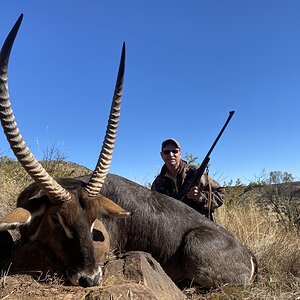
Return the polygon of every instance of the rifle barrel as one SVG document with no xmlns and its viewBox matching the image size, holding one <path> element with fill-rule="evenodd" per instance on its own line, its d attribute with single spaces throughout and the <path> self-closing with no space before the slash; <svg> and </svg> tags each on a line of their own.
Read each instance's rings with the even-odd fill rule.
<svg viewBox="0 0 300 300">
<path fill-rule="evenodd" d="M 209 150 L 206 156 L 209 157 L 210 155 L 217 143 L 224 131 L 230 121 L 232 117 L 235 112 L 236 111 L 231 111 L 230 110 L 229 115 L 223 127 L 219 133 L 217 137 Z"/>
<path fill-rule="evenodd" d="M 185 186 L 181 193 L 180 199 L 183 201 L 191 187 L 197 185 L 200 181 L 203 174 L 208 164 L 210 159 L 210 155 L 217 143 L 223 133 L 234 113 L 234 111 L 230 111 L 227 119 L 224 125 L 208 152 L 201 164 L 193 176 Z"/>
</svg>

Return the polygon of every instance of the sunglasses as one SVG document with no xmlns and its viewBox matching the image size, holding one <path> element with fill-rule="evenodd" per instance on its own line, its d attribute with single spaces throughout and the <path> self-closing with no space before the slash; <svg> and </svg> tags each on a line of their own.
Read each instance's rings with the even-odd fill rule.
<svg viewBox="0 0 300 300">
<path fill-rule="evenodd" d="M 164 155 L 169 155 L 172 151 L 173 154 L 177 154 L 179 151 L 179 149 L 176 149 L 172 150 L 164 150 L 162 151 Z"/>
</svg>

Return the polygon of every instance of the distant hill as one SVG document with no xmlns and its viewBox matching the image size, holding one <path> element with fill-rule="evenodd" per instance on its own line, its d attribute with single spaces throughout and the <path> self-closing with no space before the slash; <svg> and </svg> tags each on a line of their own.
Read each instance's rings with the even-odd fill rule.
<svg viewBox="0 0 300 300">
<path fill-rule="evenodd" d="M 300 181 L 285 183 L 277 184 L 265 184 L 254 186 L 232 187 L 227 190 L 233 189 L 232 190 L 239 193 L 238 198 L 238 203 L 246 203 L 254 200 L 256 202 L 275 201 L 275 198 L 279 198 L 291 201 L 293 200 L 296 202 L 300 201 Z"/>
<path fill-rule="evenodd" d="M 33 182 L 29 175 L 25 171 L 19 162 L 7 157 L 0 157 L 0 187 L 1 191 L 0 196 L 0 216 L 9 210 L 16 206 L 16 200 L 20 192 L 28 185 Z M 75 163 L 61 160 L 52 160 L 47 161 L 41 161 L 41 163 L 51 176 L 55 178 L 60 178 L 75 177 L 85 175 L 91 173 L 91 170 L 85 167 Z"/>
<path fill-rule="evenodd" d="M 276 184 L 251 184 L 247 186 L 238 186 L 228 187 L 226 200 L 230 206 L 239 205 L 245 205 L 251 203 L 255 203 L 257 206 L 273 215 L 276 219 L 287 227 L 294 226 L 300 226 L 300 181 L 294 181 L 296 182 L 291 182 Z"/>
</svg>

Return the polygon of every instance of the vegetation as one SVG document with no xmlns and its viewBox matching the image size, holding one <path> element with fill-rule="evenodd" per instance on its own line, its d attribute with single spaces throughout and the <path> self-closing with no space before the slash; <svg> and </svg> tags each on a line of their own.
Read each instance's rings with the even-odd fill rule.
<svg viewBox="0 0 300 300">
<path fill-rule="evenodd" d="M 275 171 L 256 179 L 247 185 L 242 184 L 238 179 L 235 183 L 231 182 L 226 184 L 227 197 L 226 202 L 217 212 L 218 221 L 227 228 L 240 240 L 253 250 L 259 262 L 259 274 L 257 282 L 249 288 L 234 288 L 225 286 L 213 291 L 203 291 L 193 285 L 183 291 L 189 299 L 197 300 L 204 299 L 268 299 L 285 300 L 300 299 L 300 246 L 298 221 L 300 212 L 299 208 L 300 188 L 300 183 L 294 181 L 293 176 L 286 172 Z M 62 294 L 72 294 L 72 299 L 83 299 L 85 292 L 77 287 L 64 287 L 60 280 L 47 280 L 47 286 L 42 282 L 31 281 L 30 277 L 21 275 L 15 277 L 6 274 L 0 278 L 0 299 L 14 299 L 18 298 L 31 299 L 37 296 L 41 299 L 45 296 L 55 299 L 62 299 Z M 0 216 L 15 206 L 16 197 L 22 189 L 32 181 L 15 160 L 2 156 L 0 160 L 0 185 L 1 189 L 0 198 L 1 207 Z M 42 165 L 55 177 L 68 177 L 86 174 L 89 170 L 72 163 L 65 162 L 64 157 L 51 148 L 45 155 Z M 5 297 L 9 294 L 16 297 Z"/>
<path fill-rule="evenodd" d="M 295 227 L 299 229 L 300 221 L 300 182 L 294 182 L 294 177 L 290 173 L 278 171 L 272 171 L 267 175 L 263 174 L 256 180 L 251 182 L 247 185 L 242 184 L 240 180 L 237 180 L 234 185 L 232 182 L 224 185 L 227 187 L 227 193 L 226 206 L 227 210 L 231 210 L 238 205 L 247 205 L 247 203 L 253 203 L 266 213 L 273 216 L 279 224 L 287 230 Z"/>
<path fill-rule="evenodd" d="M 1 190 L 0 197 L 0 216 L 4 213 L 15 207 L 18 194 L 27 186 L 32 183 L 32 179 L 30 177 L 17 161 L 6 156 L 0 156 L 0 186 Z M 87 174 L 91 171 L 90 170 L 82 166 L 77 165 L 77 164 L 65 161 L 66 157 L 53 147 L 45 150 L 41 163 L 48 173 L 55 178 L 62 178 L 79 176 Z"/>
</svg>

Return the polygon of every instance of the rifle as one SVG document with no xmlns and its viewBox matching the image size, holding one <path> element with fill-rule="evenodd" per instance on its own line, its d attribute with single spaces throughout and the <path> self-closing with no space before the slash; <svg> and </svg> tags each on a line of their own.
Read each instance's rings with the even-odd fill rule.
<svg viewBox="0 0 300 300">
<path fill-rule="evenodd" d="M 188 192 L 193 186 L 198 186 L 201 178 L 210 160 L 210 156 L 212 152 L 220 138 L 228 124 L 232 117 L 234 113 L 234 111 L 229 111 L 229 116 L 226 121 L 223 127 L 219 133 L 217 137 L 206 155 L 201 164 L 193 176 L 190 180 L 185 186 L 182 191 L 180 199 L 182 202 L 184 198 L 185 199 Z"/>
</svg>

